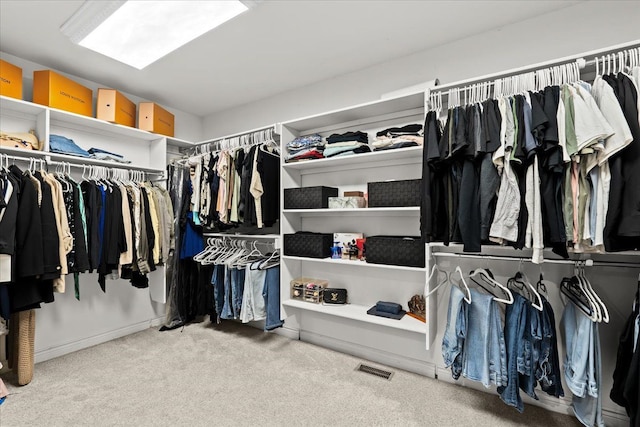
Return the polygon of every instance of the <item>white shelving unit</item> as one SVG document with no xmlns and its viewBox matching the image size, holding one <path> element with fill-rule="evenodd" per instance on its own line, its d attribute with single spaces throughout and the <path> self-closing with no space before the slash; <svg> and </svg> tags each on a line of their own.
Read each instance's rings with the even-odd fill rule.
<svg viewBox="0 0 640 427">
<path fill-rule="evenodd" d="M 366 314 L 377 301 L 392 301 L 401 304 L 406 311 L 412 295 L 426 293 L 427 269 L 423 268 L 367 263 L 363 261 L 325 258 L 311 258 L 283 255 L 281 284 L 282 316 L 286 319 L 285 327 L 297 329 L 300 339 L 359 355 L 365 354 L 367 358 L 416 371 L 416 366 L 424 366 L 429 346 L 435 334 L 435 301 L 428 303 L 426 324 L 406 315 L 400 321 Z M 321 185 L 339 188 L 339 195 L 345 191 L 367 191 L 367 183 L 391 180 L 420 179 L 422 171 L 422 146 L 401 149 L 286 163 L 283 159 L 281 180 L 283 189 Z M 323 136 L 357 130 L 367 132 L 371 143 L 377 132 L 387 128 L 424 122 L 424 93 L 420 93 L 366 104 L 283 123 L 281 133 L 282 151 L 286 154 L 286 144 L 297 136 L 318 133 Z M 365 237 L 377 235 L 419 236 L 419 206 L 348 209 L 282 209 L 281 228 L 283 234 L 305 231 L 329 233 L 363 233 Z M 342 306 L 321 305 L 290 299 L 290 280 L 300 276 L 327 279 L 330 287 L 347 288 L 350 304 Z"/>
<path fill-rule="evenodd" d="M 402 330 L 422 334 L 426 334 L 426 325 L 420 321 L 409 316 L 405 316 L 401 319 L 397 320 L 367 314 L 367 311 L 372 307 L 353 304 L 337 305 L 325 305 L 293 300 L 288 300 L 283 303 L 284 306 L 334 316 L 342 317 L 344 318 Z"/>
<path fill-rule="evenodd" d="M 95 165 L 109 168 L 134 170 L 154 173 L 151 179 L 162 177 L 166 168 L 167 137 L 134 128 L 123 126 L 13 98 L 0 96 L 0 129 L 6 132 L 28 132 L 33 129 L 43 146 L 43 150 L 26 150 L 1 147 L 0 153 L 16 157 L 15 164 L 24 170 L 29 164 L 21 160 L 32 158 L 55 162 L 67 162 L 73 165 Z M 44 304 L 37 314 L 36 343 L 36 361 L 45 360 L 148 328 L 151 324 L 158 325 L 165 312 L 164 304 L 166 300 L 165 269 L 158 265 L 156 271 L 149 273 L 149 289 L 137 289 L 123 279 L 108 280 L 104 294 L 97 282 L 97 273 L 80 274 L 80 301 L 75 299 L 73 289 L 73 274 L 66 277 L 66 293 L 56 294 L 54 304 Z M 122 155 L 132 163 L 126 164 L 50 152 L 49 139 L 52 134 L 60 135 L 74 140 L 77 145 L 85 149 L 96 147 Z M 72 175 L 79 180 L 82 173 L 82 168 L 71 168 Z M 162 181 L 157 181 L 153 185 L 164 185 Z"/>
</svg>

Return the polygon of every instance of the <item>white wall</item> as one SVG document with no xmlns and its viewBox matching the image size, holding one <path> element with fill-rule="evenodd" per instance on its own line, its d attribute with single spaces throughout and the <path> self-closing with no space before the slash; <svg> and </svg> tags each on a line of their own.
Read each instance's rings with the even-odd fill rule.
<svg viewBox="0 0 640 427">
<path fill-rule="evenodd" d="M 203 139 L 202 126 L 203 122 L 201 117 L 175 109 L 170 106 L 162 105 L 175 116 L 175 137 L 189 141 L 199 141 Z M 5 60 L 23 69 L 23 99 L 27 101 L 32 101 L 33 89 L 33 71 L 47 69 L 52 69 L 45 64 L 38 64 L 0 51 L 0 57 Z M 93 90 L 94 103 L 93 108 L 95 117 L 95 103 L 97 95 L 97 88 L 106 87 L 98 82 L 94 82 L 66 73 L 55 70 L 53 70 Z M 123 92 L 131 101 L 137 104 L 140 102 L 154 102 L 154 100 L 140 98 L 136 95 Z"/>
<path fill-rule="evenodd" d="M 637 24 L 640 20 L 640 5 L 634 1 L 590 1 L 481 34 L 374 66 L 369 68 L 294 90 L 260 101 L 204 117 L 203 139 L 218 137 L 272 124 L 379 99 L 382 94 L 437 78 L 442 84 L 576 54 L 638 39 L 640 35 Z M 425 24 L 438 17 L 429 18 L 425 13 Z"/>
</svg>

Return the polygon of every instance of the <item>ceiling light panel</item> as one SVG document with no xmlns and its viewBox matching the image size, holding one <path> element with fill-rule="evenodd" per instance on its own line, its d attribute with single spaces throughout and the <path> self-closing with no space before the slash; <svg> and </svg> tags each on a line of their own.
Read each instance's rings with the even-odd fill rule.
<svg viewBox="0 0 640 427">
<path fill-rule="evenodd" d="M 73 16 L 61 29 L 73 42 L 136 68 L 142 69 L 187 43 L 240 14 L 248 9 L 242 2 L 234 0 L 210 1 L 150 1 L 137 1 L 131 0 L 124 2 L 85 2 L 85 4 L 99 3 L 104 4 L 112 3 L 110 12 L 115 9 L 107 18 L 96 24 L 96 4 L 85 17 Z M 77 14 L 84 12 L 82 7 Z M 87 23 L 77 23 L 83 20 Z"/>
</svg>

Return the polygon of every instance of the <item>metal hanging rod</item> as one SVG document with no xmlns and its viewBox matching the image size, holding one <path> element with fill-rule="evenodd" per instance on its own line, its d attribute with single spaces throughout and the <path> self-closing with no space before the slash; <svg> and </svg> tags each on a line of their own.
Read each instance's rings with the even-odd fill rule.
<svg viewBox="0 0 640 427">
<path fill-rule="evenodd" d="M 164 176 L 165 172 L 153 169 L 143 168 L 121 164 L 106 165 L 104 164 L 89 164 L 60 161 L 51 160 L 41 157 L 30 157 L 20 156 L 12 154 L 0 153 L 0 158 L 4 157 L 15 160 L 29 162 L 33 161 L 37 162 L 41 162 L 47 165 L 62 165 L 76 168 L 99 167 L 109 169 L 113 169 L 144 172 L 145 174 L 152 175 L 157 175 Z"/>
<path fill-rule="evenodd" d="M 542 264 L 554 264 L 575 265 L 578 263 L 582 263 L 586 266 L 600 266 L 626 268 L 636 268 L 640 269 L 640 262 L 636 263 L 632 263 L 609 261 L 595 261 L 591 259 L 579 260 L 567 260 L 545 259 Z M 485 256 L 479 255 L 463 254 L 444 252 L 432 252 L 431 254 L 435 257 L 473 259 L 503 261 L 515 261 L 532 263 L 531 259 L 512 256 L 499 256 L 491 255 Z"/>
<path fill-rule="evenodd" d="M 451 89 L 462 89 L 471 86 L 483 84 L 492 86 L 495 80 L 507 78 L 567 64 L 577 63 L 580 69 L 595 66 L 598 60 L 609 55 L 640 48 L 640 39 L 630 42 L 584 53 L 539 63 L 473 78 L 445 84 L 439 85 L 427 90 L 427 100 L 432 93 L 444 97 L 448 96 L 447 91 Z"/>
<path fill-rule="evenodd" d="M 278 142 L 279 136 L 276 131 L 276 126 L 275 124 L 236 134 L 234 134 L 210 140 L 197 143 L 192 149 L 192 155 L 202 154 L 208 152 L 241 147 L 253 145 L 257 143 L 266 142 L 270 140 Z M 213 150 L 205 150 L 209 148 L 213 148 Z"/>
</svg>

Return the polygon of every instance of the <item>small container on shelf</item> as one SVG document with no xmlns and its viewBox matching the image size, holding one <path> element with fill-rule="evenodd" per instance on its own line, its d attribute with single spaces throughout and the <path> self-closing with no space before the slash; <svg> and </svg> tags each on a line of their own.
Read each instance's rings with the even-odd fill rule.
<svg viewBox="0 0 640 427">
<path fill-rule="evenodd" d="M 393 265 L 423 268 L 425 267 L 425 246 L 420 237 L 388 236 L 370 236 L 366 238 L 365 247 L 365 258 L 367 263 Z"/>
<path fill-rule="evenodd" d="M 329 197 L 328 202 L 328 209 L 351 209 L 366 208 L 366 199 L 363 197 Z"/>
<path fill-rule="evenodd" d="M 295 278 L 290 282 L 291 288 L 291 299 L 318 304 L 322 302 L 322 290 L 328 287 L 328 280 L 303 277 Z"/>
<path fill-rule="evenodd" d="M 291 188 L 284 190 L 284 209 L 320 209 L 329 207 L 329 198 L 338 196 L 338 188 L 322 186 L 315 186 L 311 187 Z"/>
<path fill-rule="evenodd" d="M 297 232 L 293 234 L 284 234 L 283 247 L 284 255 L 291 256 L 318 258 L 330 258 L 332 253 L 331 249 L 333 245 L 333 233 Z"/>
<path fill-rule="evenodd" d="M 421 202 L 421 179 L 416 179 L 412 180 L 402 180 L 375 182 L 368 182 L 368 207 L 397 207 L 420 206 Z"/>
</svg>

